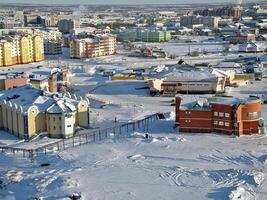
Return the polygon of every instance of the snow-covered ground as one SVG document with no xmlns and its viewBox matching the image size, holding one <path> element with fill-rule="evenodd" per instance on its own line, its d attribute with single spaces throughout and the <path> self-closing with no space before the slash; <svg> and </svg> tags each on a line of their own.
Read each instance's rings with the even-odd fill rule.
<svg viewBox="0 0 267 200">
<path fill-rule="evenodd" d="M 116 122 L 124 122 L 141 118 L 149 113 L 162 112 L 171 114 L 167 120 L 158 121 L 149 127 L 148 131 L 150 138 L 145 140 L 144 134 L 148 132 L 136 132 L 131 138 L 121 139 L 110 139 L 105 141 L 38 157 L 33 160 L 17 157 L 7 154 L 0 153 L 0 199 L 9 199 L 26 200 L 35 197 L 42 197 L 46 200 L 64 199 L 75 192 L 81 193 L 84 199 L 214 199 L 257 199 L 262 200 L 267 198 L 267 183 L 266 179 L 267 171 L 267 136 L 261 136 L 245 137 L 239 138 L 220 135 L 198 134 L 181 134 L 174 128 L 174 107 L 170 106 L 172 98 L 156 97 L 151 97 L 144 81 L 110 81 L 105 77 L 95 74 L 96 66 L 110 69 L 114 68 L 124 69 L 128 67 L 177 63 L 177 60 L 166 60 L 130 58 L 123 54 L 93 59 L 87 61 L 62 59 L 62 63 L 69 67 L 72 71 L 71 82 L 75 93 L 82 96 L 91 93 L 91 122 L 93 127 L 105 127 L 110 126 Z M 261 81 L 254 81 L 249 85 L 228 90 L 229 95 L 245 97 L 254 94 L 266 94 L 267 79 Z M 30 148 L 54 141 L 45 137 L 43 139 L 37 138 L 28 144 L 5 133 L 1 133 L 0 144 Z M 188 49 L 173 43 L 168 44 L 160 43 L 161 47 L 169 51 L 173 50 L 183 55 Z M 223 55 L 187 59 L 193 62 L 202 62 L 211 59 L 215 61 L 224 59 Z M 30 70 L 40 64 L 48 64 L 46 62 L 16 66 L 4 69 L 20 69 L 24 71 Z M 101 102 L 93 99 L 94 96 L 112 104 L 103 106 Z M 184 100 L 196 98 L 199 95 L 182 95 Z M 210 45 L 210 50 L 216 50 L 222 46 Z M 263 116 L 267 120 L 267 109 L 264 105 Z M 56 65 L 58 61 L 51 59 L 51 66 Z"/>
<path fill-rule="evenodd" d="M 267 153 L 266 148 L 267 140 L 265 136 L 238 138 L 219 135 L 197 134 L 177 134 L 173 127 L 173 120 L 163 120 L 154 124 L 148 131 L 151 137 L 145 140 L 144 133 L 135 133 L 131 138 L 116 140 L 110 140 L 60 152 L 46 156 L 42 156 L 32 160 L 15 158 L 8 155 L 0 154 L 1 161 L 0 166 L 0 199 L 11 199 L 24 200 L 36 197 L 42 197 L 49 200 L 66 198 L 75 192 L 81 193 L 84 199 L 184 199 L 265 199 L 267 192 L 266 188 L 267 184 L 266 178 L 267 168 Z"/>
</svg>

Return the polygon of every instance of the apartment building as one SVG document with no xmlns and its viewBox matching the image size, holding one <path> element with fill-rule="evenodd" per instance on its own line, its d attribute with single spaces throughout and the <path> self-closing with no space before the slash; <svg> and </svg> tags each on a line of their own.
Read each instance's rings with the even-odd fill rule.
<svg viewBox="0 0 267 200">
<path fill-rule="evenodd" d="M 116 50 L 116 37 L 110 34 L 105 34 L 101 35 L 87 35 L 87 36 L 80 39 L 81 38 L 74 38 L 70 40 L 70 57 L 73 58 L 90 58 L 104 56 L 111 55 L 115 54 Z"/>
<path fill-rule="evenodd" d="M 0 66 L 9 66 L 17 64 L 22 64 L 34 62 L 38 62 L 44 60 L 44 58 L 43 39 L 39 36 L 21 35 L 17 35 L 13 36 L 8 36 L 3 38 L 5 39 L 0 40 Z"/>
<path fill-rule="evenodd" d="M 18 28 L 13 29 L 15 30 L 10 30 L 10 34 L 17 34 L 15 33 L 27 34 L 36 36 L 36 35 L 40 36 L 44 40 L 57 40 L 62 39 L 62 33 L 56 28 L 39 28 L 25 27 L 22 27 Z"/>
<path fill-rule="evenodd" d="M 185 15 L 180 17 L 180 25 L 181 27 L 185 27 L 192 28 L 197 25 L 201 25 L 205 27 L 214 28 L 218 28 L 220 18 L 218 17 L 207 16 L 191 15 Z"/>
<path fill-rule="evenodd" d="M 181 97 L 177 96 L 176 99 L 176 122 L 179 127 L 179 132 L 198 133 L 215 133 L 231 135 L 233 134 L 238 136 L 247 135 L 258 134 L 264 132 L 264 121 L 261 116 L 262 104 L 261 100 L 254 98 L 248 98 L 242 99 L 226 97 L 215 97 L 190 101 L 183 102 Z"/>
<path fill-rule="evenodd" d="M 0 29 L 13 29 L 15 27 L 20 27 L 22 24 L 19 22 L 12 20 L 1 20 L 0 23 Z"/>
<path fill-rule="evenodd" d="M 117 35 L 117 40 L 120 41 L 136 41 L 155 42 L 165 42 L 171 40 L 171 32 L 169 31 L 152 30 L 144 29 L 118 29 L 120 30 L 115 30 L 114 33 L 115 34 Z"/>
<path fill-rule="evenodd" d="M 44 54 L 47 55 L 53 55 L 62 54 L 62 41 L 60 40 L 44 40 Z"/>
<path fill-rule="evenodd" d="M 1 128 L 20 138 L 29 139 L 43 132 L 47 132 L 50 138 L 67 138 L 73 136 L 75 130 L 78 126 L 87 128 L 89 125 L 89 100 L 72 96 L 68 93 L 63 95 L 46 93 L 28 85 L 19 87 L 8 90 L 1 94 L 0 99 L 0 128 Z"/>
<path fill-rule="evenodd" d="M 63 33 L 63 34 L 67 34 L 72 32 L 74 29 L 79 28 L 80 28 L 80 20 L 78 19 L 61 19 L 63 20 L 59 20 L 57 24 L 59 31 Z"/>
</svg>

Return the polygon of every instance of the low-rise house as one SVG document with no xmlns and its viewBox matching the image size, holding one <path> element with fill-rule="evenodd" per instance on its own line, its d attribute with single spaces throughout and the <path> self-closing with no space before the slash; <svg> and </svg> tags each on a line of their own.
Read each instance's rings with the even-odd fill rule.
<svg viewBox="0 0 267 200">
<path fill-rule="evenodd" d="M 47 132 L 50 138 L 67 138 L 73 136 L 77 127 L 82 127 L 86 128 L 89 127 L 89 100 L 70 95 L 69 93 L 65 94 L 56 94 L 46 93 L 29 85 L 14 88 L 6 91 L 0 94 L 0 128 L 1 128 L 15 135 L 20 138 L 29 139 L 43 132 Z"/>
<path fill-rule="evenodd" d="M 215 133 L 231 135 L 233 134 L 238 136 L 247 135 L 257 134 L 265 132 L 264 122 L 261 115 L 262 107 L 262 103 L 260 99 L 254 98 L 249 98 L 243 99 L 224 97 L 212 97 L 214 98 L 196 100 L 183 102 L 182 98 L 177 96 L 176 99 L 176 122 L 179 127 L 179 132 L 198 133 Z"/>
<path fill-rule="evenodd" d="M 21 73 L 17 72 L 11 73 L 13 72 L 9 72 L 5 73 L 1 73 L 0 76 L 0 90 L 6 90 L 10 89 L 14 87 L 22 86 L 27 84 L 28 79 L 26 74 L 22 72 Z"/>
<path fill-rule="evenodd" d="M 69 74 L 68 70 L 61 69 L 57 68 L 52 69 L 52 70 L 47 68 L 41 67 L 40 68 L 31 70 L 29 73 L 29 83 L 31 83 L 33 87 L 43 90 L 51 92 L 59 92 L 63 90 L 65 90 L 66 87 L 68 87 L 69 81 Z"/>
</svg>

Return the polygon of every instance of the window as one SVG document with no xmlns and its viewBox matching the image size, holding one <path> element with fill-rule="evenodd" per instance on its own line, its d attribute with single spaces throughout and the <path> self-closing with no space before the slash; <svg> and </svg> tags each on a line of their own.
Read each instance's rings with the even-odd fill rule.
<svg viewBox="0 0 267 200">
<path fill-rule="evenodd" d="M 61 117 L 59 117 L 59 120 L 61 120 Z"/>
<path fill-rule="evenodd" d="M 225 126 L 229 127 L 230 125 L 230 123 L 229 122 L 225 122 Z"/>
<path fill-rule="evenodd" d="M 246 117 L 258 117 L 262 114 L 259 112 L 250 112 L 242 114 Z"/>
<path fill-rule="evenodd" d="M 55 117 L 53 117 L 53 121 L 55 121 Z"/>
<path fill-rule="evenodd" d="M 224 117 L 224 113 L 223 112 L 219 112 L 219 116 L 222 117 Z"/>
<path fill-rule="evenodd" d="M 218 121 L 214 121 L 214 125 L 218 125 Z"/>
<path fill-rule="evenodd" d="M 214 112 L 214 116 L 218 116 L 218 112 Z"/>
<path fill-rule="evenodd" d="M 219 124 L 220 126 L 224 126 L 224 122 L 220 121 Z"/>
<path fill-rule="evenodd" d="M 225 117 L 228 118 L 230 117 L 230 114 L 229 113 L 225 113 Z"/>
<path fill-rule="evenodd" d="M 54 130 L 56 130 L 56 127 L 54 125 Z"/>
</svg>

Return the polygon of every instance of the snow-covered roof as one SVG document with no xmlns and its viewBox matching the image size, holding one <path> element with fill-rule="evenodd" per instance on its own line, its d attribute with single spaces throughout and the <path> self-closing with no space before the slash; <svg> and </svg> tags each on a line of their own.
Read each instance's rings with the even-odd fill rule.
<svg viewBox="0 0 267 200">
<path fill-rule="evenodd" d="M 234 105 L 238 106 L 242 103 L 252 102 L 261 101 L 258 99 L 253 97 L 247 98 L 242 98 L 224 97 L 211 97 L 209 98 L 204 98 L 206 99 L 201 98 L 185 102 L 180 105 L 180 110 L 211 110 L 211 105 L 214 104 L 221 104 L 225 105 L 234 106 Z"/>
<path fill-rule="evenodd" d="M 24 86 L 13 88 L 5 91 L 0 94 L 0 104 L 7 102 L 10 102 L 11 105 L 16 105 L 20 107 L 21 107 L 22 111 L 26 112 L 31 106 L 35 106 L 37 107 L 39 112 L 58 113 L 67 112 L 71 112 L 75 111 L 80 101 L 81 100 L 76 100 L 68 97 L 66 96 L 61 96 L 61 97 L 57 94 L 53 94 L 45 93 L 42 91 L 32 87 L 31 85 L 24 85 Z"/>
<path fill-rule="evenodd" d="M 183 72 L 173 72 L 166 75 L 165 80 L 166 81 L 203 81 L 212 82 L 217 80 L 217 76 L 209 72 L 203 71 L 185 71 Z"/>
</svg>

